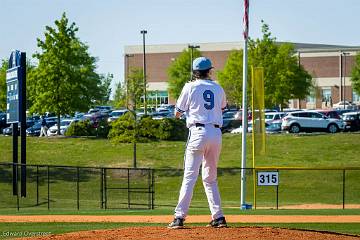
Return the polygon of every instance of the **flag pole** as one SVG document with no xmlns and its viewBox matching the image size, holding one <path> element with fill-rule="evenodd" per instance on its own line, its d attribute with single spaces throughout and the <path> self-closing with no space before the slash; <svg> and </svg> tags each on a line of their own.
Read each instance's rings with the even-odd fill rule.
<svg viewBox="0 0 360 240">
<path fill-rule="evenodd" d="M 248 30 L 248 20 L 249 4 L 249 0 L 244 0 L 244 9 L 243 24 L 244 28 L 243 33 L 244 38 L 243 59 L 243 70 L 242 103 L 242 150 L 241 173 L 241 209 L 248 209 L 248 205 L 246 203 L 246 139 L 248 114 L 247 111 L 247 71 L 248 59 L 247 52 Z"/>
</svg>

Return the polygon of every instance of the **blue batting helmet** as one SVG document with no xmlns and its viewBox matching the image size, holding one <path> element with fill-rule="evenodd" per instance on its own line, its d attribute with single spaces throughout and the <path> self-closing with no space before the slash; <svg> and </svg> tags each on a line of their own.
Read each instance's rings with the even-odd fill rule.
<svg viewBox="0 0 360 240">
<path fill-rule="evenodd" d="M 198 70 L 202 71 L 200 70 L 207 70 L 213 68 L 212 65 L 211 61 L 207 58 L 205 57 L 199 57 L 195 59 L 194 58 L 193 65 L 193 69 L 194 71 Z"/>
</svg>

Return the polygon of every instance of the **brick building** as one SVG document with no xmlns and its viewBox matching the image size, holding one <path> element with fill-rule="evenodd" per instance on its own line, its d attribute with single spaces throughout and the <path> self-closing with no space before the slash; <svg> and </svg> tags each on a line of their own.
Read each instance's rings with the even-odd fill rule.
<svg viewBox="0 0 360 240">
<path fill-rule="evenodd" d="M 310 44 L 294 43 L 295 49 L 298 55 L 299 62 L 312 76 L 314 80 L 316 88 L 312 94 L 305 99 L 299 100 L 291 100 L 288 107 L 299 108 L 327 108 L 332 104 L 344 100 L 351 101 L 360 104 L 360 96 L 354 92 L 351 86 L 350 78 L 351 70 L 355 62 L 355 54 L 360 51 L 360 47 L 339 46 L 318 44 Z M 151 105 L 158 105 L 164 103 L 168 103 L 172 104 L 176 101 L 168 94 L 167 87 L 167 69 L 171 63 L 183 50 L 188 48 L 188 44 L 174 44 L 170 45 L 146 45 L 146 75 L 148 86 L 147 91 L 148 93 L 147 98 Z M 215 70 L 221 70 L 224 66 L 230 51 L 234 49 L 241 49 L 243 45 L 240 41 L 230 43 L 207 43 L 197 44 L 202 54 L 212 60 Z M 135 46 L 126 46 L 124 56 L 125 80 L 131 67 L 143 68 L 143 45 L 137 45 Z M 216 74 L 212 74 L 215 81 L 216 79 Z"/>
</svg>

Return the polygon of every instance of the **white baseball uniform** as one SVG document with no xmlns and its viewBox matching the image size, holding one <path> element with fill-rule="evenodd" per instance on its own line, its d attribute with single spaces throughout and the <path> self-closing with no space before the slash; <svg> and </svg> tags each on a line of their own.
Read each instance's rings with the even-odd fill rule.
<svg viewBox="0 0 360 240">
<path fill-rule="evenodd" d="M 194 188 L 199 172 L 200 165 L 202 164 L 202 178 L 212 217 L 213 220 L 223 216 L 221 205 L 221 201 L 217 183 L 217 165 L 221 151 L 222 135 L 220 127 L 222 126 L 222 109 L 226 107 L 226 99 L 224 91 L 220 85 L 211 80 L 207 80 L 197 79 L 196 81 L 190 82 L 185 85 L 176 103 L 176 111 L 186 114 L 187 127 L 189 128 L 189 135 L 185 154 L 184 175 L 179 197 L 178 204 L 175 209 L 175 218 L 184 218 L 187 216 Z"/>
</svg>

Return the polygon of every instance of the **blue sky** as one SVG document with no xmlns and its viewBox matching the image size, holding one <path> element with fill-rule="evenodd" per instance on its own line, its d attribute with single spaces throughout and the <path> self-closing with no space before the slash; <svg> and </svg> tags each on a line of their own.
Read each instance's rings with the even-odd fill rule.
<svg viewBox="0 0 360 240">
<path fill-rule="evenodd" d="M 233 42 L 242 40 L 242 30 L 243 0 L 141 0 L 137 1 L 126 0 L 0 0 L 0 59 L 8 58 L 12 48 L 27 52 L 28 57 L 37 51 L 36 38 L 44 38 L 45 25 L 53 26 L 55 20 L 60 18 L 62 13 L 66 13 L 71 22 L 75 22 L 79 28 L 78 37 L 90 46 L 90 53 L 98 58 L 98 73 L 113 73 L 116 81 L 123 81 L 123 57 L 125 45 L 142 45 L 142 37 L 140 30 L 147 29 L 146 44 L 202 43 L 211 42 Z M 273 35 L 279 41 L 332 44 L 360 46 L 360 34 L 358 27 L 360 20 L 360 0 L 355 0 L 250 0 L 250 37 L 255 38 L 261 37 L 261 18 L 268 24 Z"/>
</svg>

